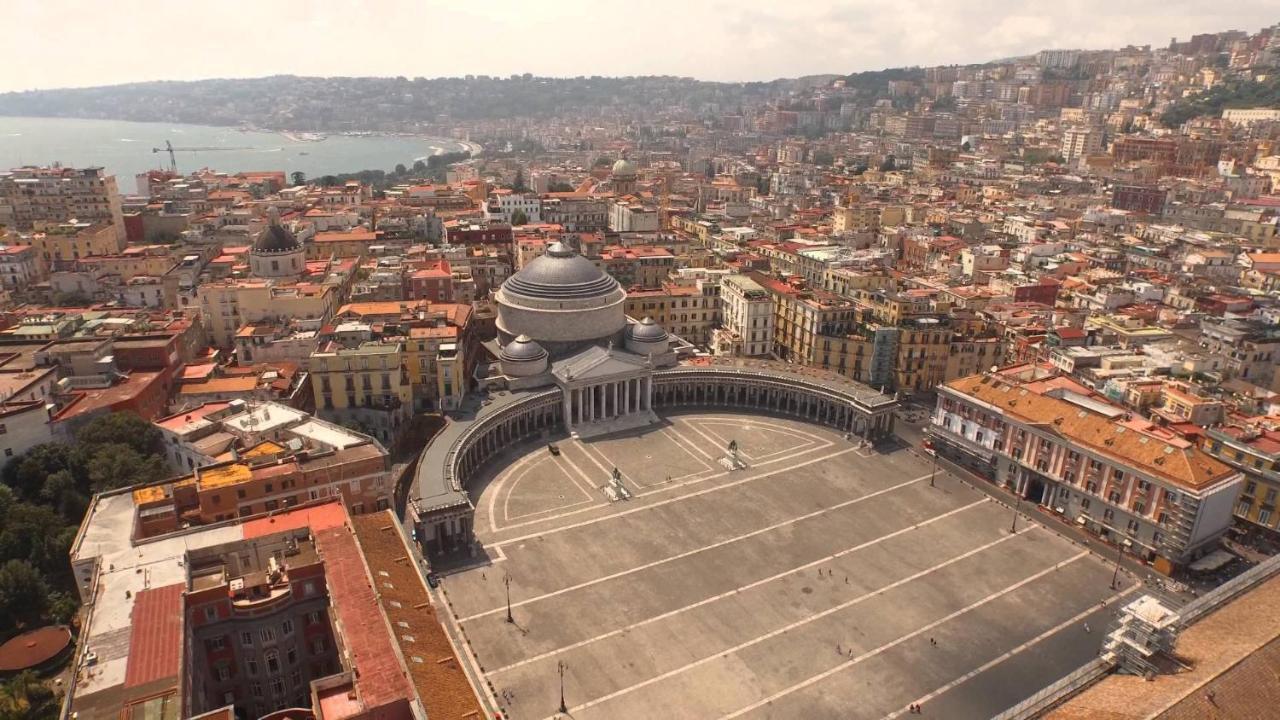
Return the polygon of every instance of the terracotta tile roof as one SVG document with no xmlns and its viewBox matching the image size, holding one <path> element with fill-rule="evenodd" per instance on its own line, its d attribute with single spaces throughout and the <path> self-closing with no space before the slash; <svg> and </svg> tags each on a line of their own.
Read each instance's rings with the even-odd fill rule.
<svg viewBox="0 0 1280 720">
<path fill-rule="evenodd" d="M 396 701 L 413 697 L 414 689 L 406 677 L 405 671 L 395 653 L 386 620 L 378 609 L 377 597 L 359 548 L 347 526 L 313 531 L 317 547 L 324 558 L 326 578 L 332 600 L 332 608 L 339 620 L 344 642 L 352 663 L 358 672 L 356 683 L 358 695 L 368 709 L 378 708 Z"/>
<path fill-rule="evenodd" d="M 485 717 L 474 690 L 430 602 L 430 597 L 414 564 L 412 553 L 395 527 L 396 520 L 389 510 L 352 517 L 352 524 L 371 571 L 378 580 L 378 598 L 393 627 L 410 676 L 426 709 L 428 717 L 438 720 L 459 720 Z"/>
<path fill-rule="evenodd" d="M 1280 578 L 1276 576 L 1186 629 L 1176 642 L 1175 654 L 1189 669 L 1170 675 L 1158 675 L 1151 682 L 1140 676 L 1111 674 L 1046 715 L 1046 720 L 1165 720 L 1271 718 L 1280 702 L 1280 685 L 1275 680 L 1280 671 L 1280 614 L 1273 610 L 1280 601 Z M 1208 693 L 1213 692 L 1213 702 L 1208 702 Z"/>
<path fill-rule="evenodd" d="M 316 531 L 342 526 L 347 516 L 345 509 L 339 501 L 335 501 L 291 510 L 285 513 L 252 519 L 241 524 L 242 535 L 246 540 L 286 531 L 306 527 Z"/>
<path fill-rule="evenodd" d="M 1136 467 L 1147 473 L 1188 489 L 1199 490 L 1232 477 L 1237 472 L 1213 458 L 1191 443 L 1174 443 L 1129 429 L 1100 415 L 1089 412 L 1070 402 L 1045 395 L 1039 395 L 1024 388 L 985 375 L 976 375 L 949 382 L 946 387 L 1000 409 L 1004 414 L 1027 423 L 1040 426 L 1100 455 L 1111 457 L 1120 464 Z"/>
<path fill-rule="evenodd" d="M 163 587 L 139 591 L 132 609 L 129 651 L 124 687 L 131 688 L 165 678 L 177 676 L 182 652 L 182 599 L 185 583 L 179 583 Z"/>
</svg>

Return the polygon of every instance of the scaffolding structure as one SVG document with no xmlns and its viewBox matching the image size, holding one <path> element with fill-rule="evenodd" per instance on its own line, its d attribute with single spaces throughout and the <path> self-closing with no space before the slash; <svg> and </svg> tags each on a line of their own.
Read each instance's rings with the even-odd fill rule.
<svg viewBox="0 0 1280 720">
<path fill-rule="evenodd" d="M 1144 595 L 1120 608 L 1117 620 L 1108 631 L 1102 649 L 1102 659 L 1115 664 L 1121 671 L 1136 675 L 1151 676 L 1163 672 L 1160 662 L 1173 658 L 1171 652 L 1178 633 L 1179 615 L 1154 596 Z"/>
</svg>

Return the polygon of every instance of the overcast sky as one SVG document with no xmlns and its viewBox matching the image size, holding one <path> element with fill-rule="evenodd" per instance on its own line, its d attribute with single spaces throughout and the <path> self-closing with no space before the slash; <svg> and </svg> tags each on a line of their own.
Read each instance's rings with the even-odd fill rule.
<svg viewBox="0 0 1280 720">
<path fill-rule="evenodd" d="M 712 80 L 760 80 L 901 66 L 979 62 L 1053 47 L 1101 49 L 1133 44 L 1166 45 L 1171 37 L 1232 29 L 1254 31 L 1280 20 L 1277 0 L 857 0 L 841 2 L 814 0 L 447 0 L 222 0 L 194 3 L 151 0 L 0 0 L 0 90 L 85 86 L 141 81 L 260 76 L 275 74 L 446 76 L 525 73 L 555 76 L 669 74 Z"/>
</svg>

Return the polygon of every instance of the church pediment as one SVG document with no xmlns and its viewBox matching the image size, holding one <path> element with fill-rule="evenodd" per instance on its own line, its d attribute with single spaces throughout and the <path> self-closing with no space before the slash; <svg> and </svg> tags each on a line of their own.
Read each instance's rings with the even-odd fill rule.
<svg viewBox="0 0 1280 720">
<path fill-rule="evenodd" d="M 577 354 L 554 363 L 552 373 L 560 383 L 575 383 L 579 381 L 604 380 L 615 377 L 635 376 L 641 372 L 653 369 L 647 358 L 616 348 L 606 349 L 598 346 L 589 348 Z"/>
</svg>

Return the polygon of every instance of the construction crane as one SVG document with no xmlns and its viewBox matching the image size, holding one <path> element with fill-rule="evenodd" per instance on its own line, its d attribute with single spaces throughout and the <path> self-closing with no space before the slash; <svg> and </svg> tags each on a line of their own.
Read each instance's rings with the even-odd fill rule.
<svg viewBox="0 0 1280 720">
<path fill-rule="evenodd" d="M 170 141 L 166 140 L 164 148 L 152 148 L 152 153 L 167 153 L 170 158 L 170 171 L 176 173 L 176 152 L 196 152 L 219 151 L 246 150 L 253 149 L 248 147 L 174 147 Z"/>
</svg>

